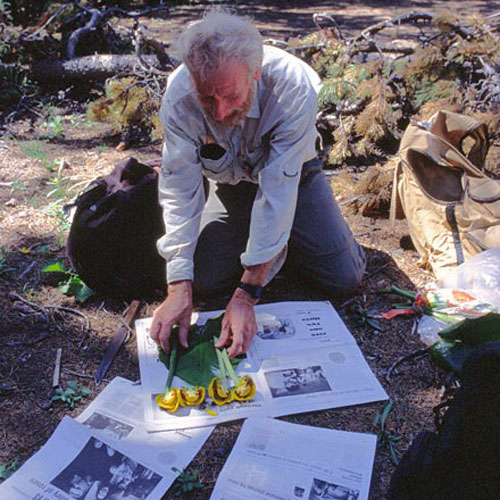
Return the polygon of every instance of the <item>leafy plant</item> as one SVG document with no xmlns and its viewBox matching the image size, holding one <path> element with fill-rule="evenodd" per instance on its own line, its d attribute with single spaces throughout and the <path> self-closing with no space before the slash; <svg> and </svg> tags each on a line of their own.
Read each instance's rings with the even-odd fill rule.
<svg viewBox="0 0 500 500">
<path fill-rule="evenodd" d="M 393 464 L 397 466 L 399 463 L 399 458 L 396 451 L 396 442 L 401 439 L 400 435 L 390 433 L 385 427 L 387 418 L 393 407 L 393 402 L 389 401 L 384 408 L 381 413 L 377 414 L 373 421 L 373 425 L 377 439 L 378 446 L 380 446 L 389 450 Z"/>
<path fill-rule="evenodd" d="M 361 305 L 356 305 L 353 310 L 353 314 L 355 322 L 360 326 L 369 327 L 379 332 L 383 332 L 384 330 L 380 323 L 377 320 L 381 318 L 381 316 L 379 312 L 375 310 L 368 310 L 364 309 Z"/>
<path fill-rule="evenodd" d="M 494 70 L 499 64 L 498 51 L 499 37 L 485 19 L 475 16 L 459 19 L 455 13 L 444 11 L 431 17 L 431 23 L 421 30 L 418 40 L 395 57 L 389 54 L 389 47 L 377 44 L 376 31 L 345 40 L 335 34 L 335 30 L 325 29 L 289 43 L 295 54 L 304 57 L 316 70 L 322 78 L 322 86 L 318 96 L 319 126 L 323 137 L 327 159 L 330 166 L 351 163 L 364 165 L 386 160 L 387 155 L 397 151 L 398 141 L 411 118 L 428 119 L 438 108 L 465 114 L 481 113 L 480 119 L 498 102 L 498 87 Z M 377 47 L 378 54 L 365 55 Z M 416 18 L 411 21 L 420 25 Z"/>
<path fill-rule="evenodd" d="M 43 125 L 44 127 L 45 128 L 49 130 L 49 134 L 53 137 L 59 136 L 59 135 L 63 134 L 64 130 L 64 128 L 62 124 L 63 120 L 63 117 L 59 115 L 55 115 L 57 116 L 50 116 L 47 122 Z"/>
<path fill-rule="evenodd" d="M 32 302 L 36 302 L 38 298 L 38 292 L 32 287 L 28 287 L 27 284 L 23 287 L 22 295 L 29 301 Z"/>
<path fill-rule="evenodd" d="M 30 141 L 25 143 L 21 145 L 21 151 L 27 156 L 34 159 L 43 161 L 47 161 L 47 155 L 43 149 L 42 145 L 40 141 L 36 140 L 37 141 Z"/>
<path fill-rule="evenodd" d="M 0 462 L 0 483 L 7 479 L 17 468 L 19 464 L 17 459 L 15 459 L 10 462 L 5 464 Z"/>
<path fill-rule="evenodd" d="M 21 180 L 17 179 L 13 181 L 12 181 L 10 185 L 11 192 L 15 191 L 13 190 L 25 191 L 27 188 Z"/>
<path fill-rule="evenodd" d="M 71 409 L 83 398 L 87 397 L 91 394 L 91 390 L 74 381 L 68 381 L 65 389 L 59 388 L 56 389 L 56 394 L 52 396 L 51 401 L 60 401 L 66 404 Z"/>
<path fill-rule="evenodd" d="M 134 78 L 111 79 L 107 84 L 105 90 L 106 96 L 90 103 L 87 114 L 88 119 L 97 122 L 109 122 L 113 129 L 119 132 L 136 133 L 146 133 L 155 139 L 160 139 L 162 135 L 158 114 L 161 103 L 161 93 L 152 92 L 146 84 Z"/>
<path fill-rule="evenodd" d="M 85 302 L 90 296 L 94 295 L 93 290 L 88 287 L 78 275 L 69 269 L 65 268 L 63 262 L 60 260 L 43 267 L 42 272 L 47 273 L 57 273 L 63 275 L 63 279 L 59 282 L 58 289 L 64 294 L 68 296 L 73 296 L 77 302 Z"/>
<path fill-rule="evenodd" d="M 63 200 L 67 197 L 68 185 L 67 187 L 68 176 L 63 176 L 63 170 L 65 166 L 64 160 L 63 162 L 61 159 L 59 167 L 54 177 L 48 180 L 48 183 L 54 186 L 47 194 L 47 197 L 55 197 L 59 199 Z"/>
<path fill-rule="evenodd" d="M 191 472 L 185 469 L 182 471 L 175 467 L 172 467 L 171 470 L 179 474 L 175 481 L 171 487 L 171 491 L 173 495 L 178 497 L 187 498 L 186 494 L 188 494 L 194 490 L 198 490 L 203 488 L 204 484 L 200 481 L 198 468 L 191 471 Z"/>
<path fill-rule="evenodd" d="M 12 17 L 11 8 L 10 2 L 6 0 L 0 0 L 0 19 L 4 18 L 9 21 L 12 21 Z"/>
</svg>

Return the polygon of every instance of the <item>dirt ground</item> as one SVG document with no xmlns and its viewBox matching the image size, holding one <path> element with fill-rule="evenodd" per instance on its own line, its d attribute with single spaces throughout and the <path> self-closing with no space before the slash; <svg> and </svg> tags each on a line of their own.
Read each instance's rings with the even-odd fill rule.
<svg viewBox="0 0 500 500">
<path fill-rule="evenodd" d="M 12 124 L 13 134 L 5 134 L 0 140 L 0 384 L 0 463 L 9 464 L 16 459 L 19 466 L 43 445 L 64 415 L 77 416 L 85 406 L 86 401 L 70 410 L 63 405 L 51 404 L 53 372 L 57 349 L 62 348 L 61 384 L 74 379 L 92 390 L 91 399 L 103 389 L 94 385 L 93 377 L 110 337 L 121 324 L 119 318 L 127 304 L 95 296 L 82 305 L 63 295 L 41 270 L 47 263 L 64 257 L 65 220 L 56 208 L 58 198 L 77 194 L 87 181 L 109 172 L 118 161 L 132 155 L 141 160 L 157 158 L 160 150 L 159 143 L 122 152 L 115 148 L 121 139 L 112 133 L 107 125 L 90 123 L 85 116 L 85 105 L 50 113 L 61 113 L 63 131 L 55 135 L 49 127 L 46 115 L 32 121 L 25 120 Z M 277 279 L 267 288 L 263 302 L 290 300 L 331 300 L 355 338 L 373 371 L 385 388 L 395 406 L 387 421 L 387 431 L 401 437 L 396 446 L 399 456 L 422 429 L 433 429 L 433 407 L 441 402 L 449 376 L 437 369 L 425 355 L 401 364 L 388 378 L 389 367 L 397 360 L 424 347 L 415 331 L 416 321 L 412 316 L 390 321 L 380 320 L 383 331 L 374 330 L 359 311 L 386 311 L 395 299 L 376 292 L 394 285 L 414 291 L 432 279 L 432 275 L 417 266 L 418 255 L 408 243 L 406 223 L 400 221 L 393 229 L 386 217 L 365 218 L 345 212 L 347 221 L 368 255 L 368 265 L 362 286 L 354 297 L 345 301 L 319 294 L 292 278 Z M 416 10 L 436 11 L 443 8 L 477 11 L 486 16 L 494 12 L 494 2 L 482 1 L 456 2 L 434 1 L 351 1 L 327 1 L 239 2 L 240 11 L 253 17 L 265 36 L 281 40 L 313 31 L 312 13 L 325 12 L 334 15 L 345 35 L 354 34 L 380 20 Z M 188 469 L 199 469 L 203 489 L 184 498 L 207 499 L 242 426 L 239 421 L 218 426 Z M 374 432 L 373 421 L 387 403 L 380 403 L 295 415 L 282 418 L 289 422 L 349 431 Z M 189 20 L 196 19 L 203 6 L 178 7 L 165 19 L 151 21 L 151 32 L 172 41 Z M 371 500 L 384 499 L 394 466 L 387 448 L 379 447 L 375 459 L 370 495 Z M 106 382 L 118 375 L 134 380 L 139 378 L 136 344 L 133 338 L 120 352 L 106 376 Z M 215 297 L 208 302 L 197 302 L 198 309 L 209 310 L 224 307 L 229 297 Z M 140 317 L 149 317 L 158 303 L 150 302 L 142 305 Z M 55 313 L 46 316 L 40 306 Z"/>
</svg>

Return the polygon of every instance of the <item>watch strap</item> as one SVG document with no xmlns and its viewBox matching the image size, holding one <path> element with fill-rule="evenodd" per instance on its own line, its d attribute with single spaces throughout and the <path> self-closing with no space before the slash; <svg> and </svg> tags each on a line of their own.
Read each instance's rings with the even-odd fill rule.
<svg viewBox="0 0 500 500">
<path fill-rule="evenodd" d="M 256 300 L 260 299 L 263 293 L 264 289 L 264 287 L 257 285 L 253 285 L 248 283 L 240 282 L 238 286 L 238 288 L 239 288 L 243 290 Z"/>
</svg>

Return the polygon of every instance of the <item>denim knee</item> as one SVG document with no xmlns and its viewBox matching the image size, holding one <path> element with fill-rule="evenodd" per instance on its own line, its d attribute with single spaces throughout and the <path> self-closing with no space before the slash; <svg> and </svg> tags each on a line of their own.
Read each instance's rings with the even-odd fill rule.
<svg viewBox="0 0 500 500">
<path fill-rule="evenodd" d="M 330 295 L 335 296 L 343 296 L 352 295 L 361 283 L 366 266 L 366 259 L 362 248 L 356 243 L 351 247 L 346 249 L 339 253 L 318 257 L 307 271 L 308 280 L 313 282 L 319 286 Z"/>
</svg>

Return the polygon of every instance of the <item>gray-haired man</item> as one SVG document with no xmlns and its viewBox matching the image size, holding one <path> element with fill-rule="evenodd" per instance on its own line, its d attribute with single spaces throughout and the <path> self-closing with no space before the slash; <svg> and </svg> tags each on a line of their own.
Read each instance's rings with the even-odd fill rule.
<svg viewBox="0 0 500 500">
<path fill-rule="evenodd" d="M 273 47 L 263 47 L 261 37 L 256 28 L 245 19 L 221 11 L 212 11 L 182 34 L 180 43 L 184 64 L 170 76 L 160 115 L 165 137 L 160 189 L 160 202 L 163 208 L 166 233 L 158 242 L 158 250 L 167 262 L 168 297 L 154 313 L 150 336 L 168 351 L 171 326 L 178 323 L 180 343 L 187 348 L 187 334 L 192 312 L 192 289 L 205 294 L 219 292 L 236 286 L 225 313 L 219 346 L 230 344 L 229 355 L 234 356 L 247 350 L 257 330 L 254 308 L 264 285 L 276 275 L 286 259 L 286 267 L 335 295 L 350 293 L 359 285 L 365 266 L 364 255 L 342 217 L 316 158 L 316 130 L 317 98 L 320 82 L 318 75 L 306 64 L 288 53 Z"/>
</svg>

